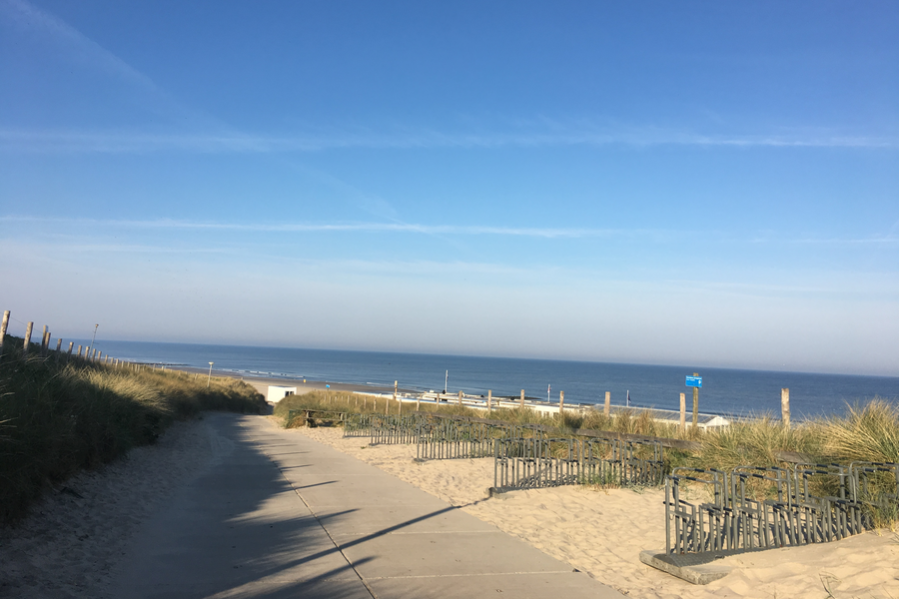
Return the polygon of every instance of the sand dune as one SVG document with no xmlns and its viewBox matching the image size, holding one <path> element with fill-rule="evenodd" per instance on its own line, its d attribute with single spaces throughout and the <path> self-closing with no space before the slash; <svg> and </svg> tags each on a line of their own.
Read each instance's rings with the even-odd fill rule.
<svg viewBox="0 0 899 599">
<path fill-rule="evenodd" d="M 833 543 L 765 551 L 726 558 L 722 563 L 737 567 L 730 575 L 706 586 L 694 586 L 642 564 L 638 558 L 640 550 L 664 548 L 663 492 L 658 489 L 600 489 L 574 486 L 511 492 L 487 499 L 487 488 L 493 485 L 493 459 L 485 459 L 414 462 L 415 446 L 367 446 L 367 438 L 343 438 L 340 428 L 294 429 L 384 470 L 528 542 L 552 556 L 565 561 L 631 597 L 651 599 L 745 597 L 761 599 L 819 597 L 874 599 L 899 599 L 899 533 L 868 533 Z"/>
<path fill-rule="evenodd" d="M 218 453 L 217 440 L 201 420 L 172 425 L 155 445 L 133 449 L 126 457 L 95 472 L 82 473 L 67 481 L 65 486 L 47 493 L 18 527 L 0 529 L 0 596 L 20 599 L 75 598 L 93 599 L 106 596 L 114 570 L 132 535 L 146 518 L 187 479 L 212 463 Z"/>
</svg>

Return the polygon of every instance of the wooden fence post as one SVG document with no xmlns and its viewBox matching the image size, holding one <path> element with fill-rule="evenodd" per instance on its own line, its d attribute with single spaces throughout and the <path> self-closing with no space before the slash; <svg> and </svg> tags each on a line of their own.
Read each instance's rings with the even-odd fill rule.
<svg viewBox="0 0 899 599">
<path fill-rule="evenodd" d="M 8 327 L 8 324 L 10 316 L 10 311 L 6 310 L 3 315 L 2 322 L 0 325 L 0 360 L 2 360 L 4 342 Z"/>
<path fill-rule="evenodd" d="M 81 358 L 82 354 L 82 345 L 79 345 L 78 348 L 77 357 L 80 358 Z"/>
<path fill-rule="evenodd" d="M 790 417 L 789 394 L 789 388 L 782 388 L 781 393 L 782 414 L 782 418 L 784 426 L 788 429 L 790 428 Z"/>
<path fill-rule="evenodd" d="M 458 402 L 459 406 L 462 406 L 463 404 L 463 392 L 461 389 L 458 393 Z"/>
<path fill-rule="evenodd" d="M 420 411 L 420 408 L 421 394 L 418 394 L 416 398 L 416 411 Z"/>
<path fill-rule="evenodd" d="M 28 322 L 26 328 L 26 332 L 23 345 L 23 358 L 27 356 L 29 349 L 33 328 L 33 322 Z"/>
<path fill-rule="evenodd" d="M 491 413 L 492 409 L 492 390 L 488 390 L 487 405 L 487 411 L 488 415 Z"/>
<path fill-rule="evenodd" d="M 3 315 L 2 322 L 0 325 L 0 360 L 2 360 L 4 340 L 7 332 L 10 315 L 10 311 L 6 310 Z"/>
<path fill-rule="evenodd" d="M 49 335 L 48 326 L 44 324 L 42 335 L 41 348 L 40 353 L 41 357 L 46 357 L 48 351 L 49 343 Z"/>
<path fill-rule="evenodd" d="M 563 413 L 564 409 L 564 391 L 560 391 L 560 396 L 559 411 L 560 415 Z"/>
<path fill-rule="evenodd" d="M 682 433 L 686 430 L 686 404 L 685 393 L 680 393 L 680 427 Z"/>
<path fill-rule="evenodd" d="M 693 387 L 693 403 L 692 422 L 692 426 L 695 430 L 698 426 L 698 424 L 699 416 L 698 418 L 699 408 L 699 394 L 698 387 Z M 695 372 L 693 376 L 697 377 L 700 375 Z"/>
<path fill-rule="evenodd" d="M 524 410 L 525 402 L 525 391 L 526 390 L 522 389 L 520 395 L 520 408 Z"/>
<path fill-rule="evenodd" d="M 398 382 L 399 381 L 395 380 L 394 387 L 393 396 L 393 400 L 397 402 L 398 396 Z"/>
<path fill-rule="evenodd" d="M 69 345 L 67 355 L 67 362 L 71 357 L 73 351 L 74 343 L 73 341 L 69 343 Z"/>
<path fill-rule="evenodd" d="M 610 399 L 611 393 L 608 391 L 605 392 L 604 415 L 606 416 L 610 416 Z"/>
</svg>

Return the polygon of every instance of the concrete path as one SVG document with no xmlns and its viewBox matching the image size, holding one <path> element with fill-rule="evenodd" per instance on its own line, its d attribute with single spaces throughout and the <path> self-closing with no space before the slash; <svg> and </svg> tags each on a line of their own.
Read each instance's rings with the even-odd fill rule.
<svg viewBox="0 0 899 599">
<path fill-rule="evenodd" d="M 280 430 L 261 417 L 212 414 L 204 422 L 219 457 L 140 530 L 116 578 L 110 595 L 117 598 L 280 598 L 292 597 L 410 599 L 460 597 L 472 598 L 501 596 L 511 599 L 603 599 L 624 596 L 513 537 L 380 470 L 294 432 Z"/>
</svg>

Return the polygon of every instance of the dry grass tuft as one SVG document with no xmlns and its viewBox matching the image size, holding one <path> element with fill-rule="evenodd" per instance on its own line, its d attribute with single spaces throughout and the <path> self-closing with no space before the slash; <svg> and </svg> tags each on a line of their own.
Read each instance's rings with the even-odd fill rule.
<svg viewBox="0 0 899 599">
<path fill-rule="evenodd" d="M 0 524 L 12 522 L 22 517 L 31 503 L 46 489 L 65 480 L 78 470 L 94 468 L 117 458 L 135 446 L 154 442 L 167 426 L 176 419 L 189 418 L 206 409 L 225 409 L 242 412 L 259 413 L 265 406 L 263 398 L 249 385 L 232 379 L 214 379 L 207 391 L 206 382 L 186 373 L 156 371 L 144 368 L 140 373 L 126 366 L 116 368 L 75 358 L 57 361 L 53 351 L 47 359 L 34 352 L 23 360 L 19 349 L 21 341 L 9 336 L 0 365 Z"/>
</svg>

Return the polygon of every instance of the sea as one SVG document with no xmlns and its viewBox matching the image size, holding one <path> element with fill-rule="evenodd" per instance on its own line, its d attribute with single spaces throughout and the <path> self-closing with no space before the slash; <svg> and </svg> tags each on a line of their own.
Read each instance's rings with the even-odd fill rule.
<svg viewBox="0 0 899 599">
<path fill-rule="evenodd" d="M 767 413 L 780 417 L 781 388 L 789 388 L 792 419 L 845 413 L 847 406 L 878 398 L 899 404 L 899 377 L 887 377 L 710 368 L 529 359 L 398 353 L 96 340 L 93 346 L 104 353 L 126 361 L 206 369 L 214 361 L 214 370 L 247 377 L 299 379 L 392 388 L 395 380 L 403 390 L 417 392 L 434 390 L 475 395 L 486 395 L 490 389 L 495 397 L 518 397 L 523 388 L 528 399 L 558 402 L 559 392 L 564 391 L 566 403 L 603 404 L 606 391 L 610 392 L 612 404 L 645 407 L 679 410 L 679 393 L 687 394 L 688 408 L 692 406 L 692 388 L 685 386 L 686 376 L 697 373 L 703 378 L 699 395 L 701 412 L 729 416 L 756 416 Z"/>
</svg>

